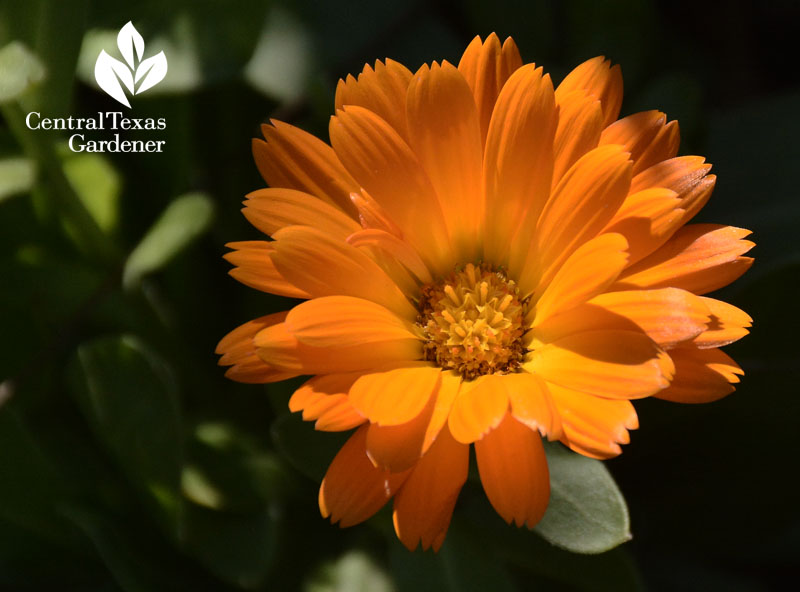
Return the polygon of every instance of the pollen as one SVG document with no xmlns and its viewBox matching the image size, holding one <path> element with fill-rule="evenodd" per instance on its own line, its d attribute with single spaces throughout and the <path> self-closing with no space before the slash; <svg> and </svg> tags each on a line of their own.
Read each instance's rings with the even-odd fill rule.
<svg viewBox="0 0 800 592">
<path fill-rule="evenodd" d="M 525 350 L 522 338 L 525 329 L 523 323 L 527 303 L 520 300 L 519 291 L 514 281 L 507 278 L 504 272 L 486 264 L 474 265 L 470 263 L 461 270 L 455 271 L 441 281 L 423 286 L 421 293 L 417 325 L 423 336 L 425 358 L 445 369 L 454 370 L 467 380 L 491 373 L 507 374 L 516 371 L 522 362 Z"/>
</svg>

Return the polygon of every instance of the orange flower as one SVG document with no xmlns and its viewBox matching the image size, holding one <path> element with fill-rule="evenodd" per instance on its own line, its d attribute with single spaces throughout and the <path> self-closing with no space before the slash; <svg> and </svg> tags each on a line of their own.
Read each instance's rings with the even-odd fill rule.
<svg viewBox="0 0 800 592">
<path fill-rule="evenodd" d="M 249 194 L 243 212 L 250 222 L 274 240 L 230 243 L 231 275 L 248 286 L 305 301 L 284 312 L 261 317 L 231 332 L 217 347 L 228 378 L 261 384 L 300 375 L 315 375 L 291 397 L 290 408 L 324 431 L 356 430 L 330 465 L 319 492 L 321 514 L 346 527 L 369 518 L 394 496 L 394 527 L 406 547 L 440 548 L 467 472 L 470 444 L 474 444 L 481 481 L 491 504 L 507 522 L 533 527 L 543 516 L 549 499 L 549 478 L 541 435 L 592 458 L 612 458 L 639 423 L 630 399 L 654 396 L 672 401 L 697 403 L 715 400 L 732 392 L 742 370 L 718 348 L 744 336 L 752 319 L 734 306 L 702 295 L 728 284 L 749 268 L 747 230 L 710 224 L 686 224 L 708 200 L 716 179 L 701 156 L 677 157 L 678 126 L 656 110 L 617 119 L 623 94 L 620 69 L 597 57 L 578 66 L 555 88 L 541 68 L 523 64 L 513 40 L 473 39 L 457 67 L 445 62 L 422 66 L 415 74 L 390 59 L 338 83 L 329 144 L 277 120 L 262 129 L 266 140 L 252 142 L 256 164 L 270 187 Z"/>
</svg>

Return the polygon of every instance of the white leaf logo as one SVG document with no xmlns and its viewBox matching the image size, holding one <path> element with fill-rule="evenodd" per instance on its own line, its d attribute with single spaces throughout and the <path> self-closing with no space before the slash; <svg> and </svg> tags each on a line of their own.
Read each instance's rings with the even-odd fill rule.
<svg viewBox="0 0 800 592">
<path fill-rule="evenodd" d="M 118 48 L 125 62 L 119 60 L 109 55 L 102 49 L 95 64 L 95 77 L 99 87 L 120 103 L 130 108 L 130 104 L 125 90 L 131 95 L 139 94 L 153 87 L 163 80 L 167 72 L 167 60 L 163 51 L 151 57 L 143 59 L 145 44 L 143 39 L 130 21 L 120 31 L 117 37 Z"/>
<path fill-rule="evenodd" d="M 108 94 L 122 104 L 130 108 L 130 104 L 120 83 L 121 80 L 131 94 L 134 94 L 134 82 L 130 71 L 126 65 L 107 54 L 105 50 L 101 50 L 95 65 L 95 77 L 99 86 Z"/>
<path fill-rule="evenodd" d="M 142 61 L 136 71 L 134 80 L 137 84 L 141 79 L 142 81 L 135 93 L 137 94 L 142 93 L 160 82 L 165 76 L 167 72 L 167 62 L 165 54 L 162 50 L 156 55 Z"/>
<path fill-rule="evenodd" d="M 121 53 L 131 70 L 134 70 L 137 62 L 141 61 L 144 50 L 144 41 L 142 37 L 138 32 L 130 21 L 120 29 L 117 39 L 117 44 Z M 136 55 L 136 59 L 134 59 L 134 48 Z"/>
</svg>

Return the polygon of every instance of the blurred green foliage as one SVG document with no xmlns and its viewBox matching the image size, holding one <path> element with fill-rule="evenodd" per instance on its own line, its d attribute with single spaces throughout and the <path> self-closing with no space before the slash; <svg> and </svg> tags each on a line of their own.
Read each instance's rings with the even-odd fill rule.
<svg viewBox="0 0 800 592">
<path fill-rule="evenodd" d="M 790 0 L 760 3 L 739 0 L 726 4 L 632 0 L 448 1 L 168 0 L 7 0 L 0 2 L 0 332 L 0 589 L 153 592 L 177 590 L 437 591 L 612 590 L 781 590 L 800 549 L 800 519 L 795 488 L 787 485 L 799 452 L 796 431 L 800 320 L 792 311 L 800 285 L 800 252 L 794 230 L 800 219 L 793 168 L 800 156 L 800 87 L 797 69 L 783 67 L 793 56 L 800 11 Z M 456 60 L 474 34 L 514 35 L 525 59 L 544 65 L 558 79 L 581 60 L 603 53 L 622 65 L 626 83 L 625 113 L 658 107 L 682 122 L 682 152 L 707 155 L 719 177 L 716 193 L 701 218 L 754 229 L 757 265 L 725 295 L 756 318 L 753 335 L 730 349 L 748 373 L 737 394 L 711 406 L 685 407 L 654 401 L 638 402 L 642 427 L 621 457 L 604 465 L 549 448 L 554 493 L 551 511 L 534 533 L 508 527 L 494 514 L 474 478 L 464 488 L 442 553 L 408 553 L 394 538 L 386 510 L 363 526 L 343 531 L 326 524 L 316 512 L 316 488 L 343 437 L 315 432 L 285 408 L 296 381 L 263 387 L 227 382 L 215 364 L 214 345 L 226 332 L 248 319 L 287 307 L 286 300 L 246 289 L 226 276 L 224 242 L 260 238 L 237 211 L 244 194 L 263 185 L 250 158 L 250 140 L 269 117 L 283 119 L 325 137 L 336 80 L 378 58 L 391 57 L 412 67 L 434 59 Z M 149 55 L 164 49 L 170 70 L 163 83 L 135 99 L 135 117 L 166 118 L 163 154 L 75 154 L 65 148 L 66 132 L 28 131 L 23 116 L 34 109 L 49 117 L 84 117 L 120 108 L 93 85 L 93 60 L 129 19 L 143 33 Z M 627 540 L 630 516 L 606 466 L 613 472 L 629 505 L 633 540 L 604 554 L 578 555 L 561 548 L 597 553 Z M 144 132 L 130 131 L 127 139 L 152 139 Z"/>
</svg>

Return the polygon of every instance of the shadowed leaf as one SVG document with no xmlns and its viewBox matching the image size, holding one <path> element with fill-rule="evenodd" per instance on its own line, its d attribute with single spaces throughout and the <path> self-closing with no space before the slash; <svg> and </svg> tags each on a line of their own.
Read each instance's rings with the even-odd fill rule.
<svg viewBox="0 0 800 592">
<path fill-rule="evenodd" d="M 278 543 L 278 533 L 277 522 L 279 514 L 277 509 L 267 508 L 251 513 L 232 513 L 210 510 L 188 503 L 185 528 L 182 534 L 183 544 L 189 553 L 202 562 L 208 570 L 227 582 L 248 590 L 261 588 L 274 559 Z"/>
<path fill-rule="evenodd" d="M 610 550 L 631 538 L 628 511 L 623 497 L 616 484 L 602 462 L 584 457 L 569 451 L 559 444 L 545 444 L 551 481 L 551 496 L 546 514 L 535 530 L 552 544 L 577 553 L 600 553 Z"/>
<path fill-rule="evenodd" d="M 36 167 L 34 161 L 26 158 L 7 158 L 0 161 L 0 202 L 9 197 L 29 191 L 32 187 L 35 179 Z"/>
<path fill-rule="evenodd" d="M 317 482 L 321 482 L 331 461 L 349 436 L 350 432 L 342 432 L 328 433 L 315 431 L 313 425 L 309 422 L 304 422 L 299 414 L 288 414 L 279 418 L 272 424 L 271 431 L 277 449 L 300 471 Z"/>
<path fill-rule="evenodd" d="M 198 193 L 190 193 L 179 197 L 169 204 L 131 253 L 126 262 L 123 275 L 123 282 L 126 287 L 135 286 L 143 276 L 158 270 L 164 266 L 174 257 L 205 232 L 212 220 L 213 204 L 208 196 Z"/>
<path fill-rule="evenodd" d="M 46 71 L 38 59 L 24 44 L 14 41 L 0 49 L 0 103 L 16 100 L 35 84 L 43 80 Z"/>
<path fill-rule="evenodd" d="M 74 395 L 102 443 L 107 447 L 125 473 L 171 523 L 176 526 L 179 508 L 179 483 L 182 454 L 181 445 L 182 438 L 175 383 L 165 364 L 139 340 L 130 336 L 116 336 L 97 339 L 81 346 L 69 367 L 70 384 Z"/>
</svg>

